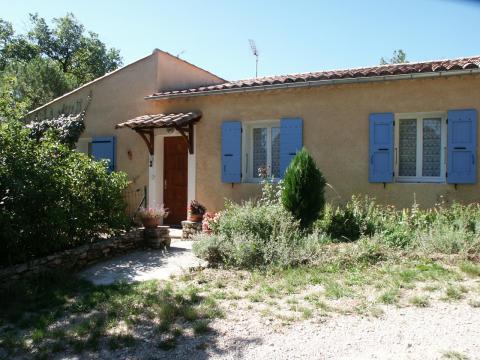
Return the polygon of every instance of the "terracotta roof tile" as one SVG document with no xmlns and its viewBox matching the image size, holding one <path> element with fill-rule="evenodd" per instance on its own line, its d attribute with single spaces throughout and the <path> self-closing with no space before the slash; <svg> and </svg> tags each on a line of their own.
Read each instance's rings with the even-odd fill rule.
<svg viewBox="0 0 480 360">
<path fill-rule="evenodd" d="M 433 73 L 443 71 L 449 71 L 469 69 L 480 69 L 480 56 L 462 58 L 447 60 L 440 60 L 414 63 L 392 64 L 361 68 L 338 70 L 334 70 L 296 74 L 273 76 L 225 82 L 221 84 L 188 89 L 160 92 L 155 93 L 147 97 L 147 99 L 157 97 L 199 93 L 213 91 L 217 91 L 241 88 L 251 88 L 292 83 L 355 78 L 365 78 L 379 76 L 404 75 L 423 73 Z"/>
<path fill-rule="evenodd" d="M 180 127 L 199 120 L 202 116 L 200 112 L 190 111 L 192 112 L 180 113 L 161 114 L 149 115 L 145 115 L 139 116 L 122 123 L 116 125 L 115 128 L 129 128 L 134 129 L 157 128 Z"/>
</svg>

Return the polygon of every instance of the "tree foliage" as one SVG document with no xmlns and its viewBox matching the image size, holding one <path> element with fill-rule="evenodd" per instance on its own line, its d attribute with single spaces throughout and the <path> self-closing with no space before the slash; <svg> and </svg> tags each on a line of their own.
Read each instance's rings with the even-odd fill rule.
<svg viewBox="0 0 480 360">
<path fill-rule="evenodd" d="M 85 28 L 78 21 L 72 13 L 68 13 L 67 15 L 61 18 L 53 18 L 54 28 L 49 27 L 44 18 L 39 17 L 38 14 L 31 14 L 30 17 L 33 26 L 27 35 L 34 45 L 35 44 L 41 54 L 59 63 L 63 72 L 74 74 L 79 84 L 90 81 L 108 72 L 117 69 L 121 64 L 121 58 L 118 49 L 107 49 L 106 45 L 99 39 L 98 34 L 89 31 L 85 36 Z"/>
<path fill-rule="evenodd" d="M 31 131 L 18 122 L 8 121 L 0 124 L 0 243 L 2 247 L 0 254 L 0 266 L 25 261 L 90 242 L 99 233 L 108 233 L 124 227 L 126 221 L 124 213 L 125 205 L 122 194 L 127 184 L 126 174 L 116 172 L 108 173 L 105 163 L 94 161 L 84 154 L 72 150 L 57 140 L 53 132 L 47 133 L 38 141 L 31 138 Z"/>
<path fill-rule="evenodd" d="M 17 86 L 17 79 L 13 76 L 3 76 L 0 80 L 0 121 L 7 119 L 16 119 L 21 118 L 26 111 L 28 106 L 25 102 L 19 101 L 15 94 L 15 90 Z"/>
<path fill-rule="evenodd" d="M 401 49 L 400 49 L 393 51 L 393 56 L 389 59 L 388 60 L 383 57 L 380 60 L 380 65 L 393 64 L 408 63 L 407 56 L 405 51 Z"/>
<path fill-rule="evenodd" d="M 325 179 L 320 171 L 317 167 L 314 160 L 306 149 L 302 149 L 293 159 L 286 171 L 284 178 L 282 194 L 282 202 L 285 208 L 292 213 L 294 217 L 300 221 L 300 225 L 304 228 L 309 227 L 319 216 L 325 205 L 324 190 L 326 183 Z"/>
<path fill-rule="evenodd" d="M 17 34 L 10 22 L 0 19 L 0 83 L 9 82 L 2 89 L 1 96 L 6 96 L 6 100 L 0 99 L 0 104 L 8 103 L 22 111 L 18 111 L 0 106 L 0 118 L 19 118 L 27 112 L 83 84 L 118 68 L 122 63 L 119 51 L 113 48 L 109 48 L 101 41 L 96 33 L 86 31 L 83 25 L 77 20 L 73 14 L 69 13 L 62 17 L 53 19 L 50 26 L 44 18 L 35 13 L 30 15 L 31 26 L 26 34 Z"/>
</svg>

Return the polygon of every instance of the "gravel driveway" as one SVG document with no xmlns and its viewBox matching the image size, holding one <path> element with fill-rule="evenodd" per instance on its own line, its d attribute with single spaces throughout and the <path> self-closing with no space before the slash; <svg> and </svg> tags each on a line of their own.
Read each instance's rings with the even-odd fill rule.
<svg viewBox="0 0 480 360">
<path fill-rule="evenodd" d="M 380 318 L 364 317 L 357 315 L 339 315 L 300 322 L 287 327 L 275 328 L 266 319 L 244 311 L 233 312 L 224 320 L 218 320 L 212 324 L 215 333 L 207 341 L 203 340 L 207 350 L 197 350 L 202 347 L 197 339 L 193 339 L 162 355 L 158 354 L 163 359 L 324 359 L 440 359 L 445 358 L 464 359 L 480 359 L 480 311 L 463 302 L 449 303 L 438 302 L 427 308 L 397 308 L 393 306 L 384 306 L 385 313 Z M 448 353 L 452 356 L 458 357 L 447 357 Z"/>
</svg>

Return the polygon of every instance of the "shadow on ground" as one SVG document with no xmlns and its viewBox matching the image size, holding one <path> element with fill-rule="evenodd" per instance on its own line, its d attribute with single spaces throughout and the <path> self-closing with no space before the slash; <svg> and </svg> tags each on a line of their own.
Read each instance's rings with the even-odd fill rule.
<svg viewBox="0 0 480 360">
<path fill-rule="evenodd" d="M 211 322 L 225 315 L 213 298 L 204 297 L 199 289 L 191 286 L 181 287 L 172 282 L 152 281 L 106 285 L 94 285 L 84 280 L 65 274 L 50 274 L 17 284 L 0 294 L 0 358 L 13 359 L 47 358 L 52 359 L 71 358 L 132 359 L 207 359 L 213 354 L 234 353 L 240 355 L 245 344 L 259 342 L 259 339 L 239 338 L 229 345 L 222 344 L 219 340 L 223 336 L 211 328 Z"/>
</svg>

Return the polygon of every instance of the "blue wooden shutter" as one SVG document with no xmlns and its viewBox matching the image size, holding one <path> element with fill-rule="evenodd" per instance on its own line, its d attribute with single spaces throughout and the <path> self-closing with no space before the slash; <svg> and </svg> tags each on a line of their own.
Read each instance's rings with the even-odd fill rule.
<svg viewBox="0 0 480 360">
<path fill-rule="evenodd" d="M 455 184 L 469 184 L 476 183 L 477 173 L 476 167 L 477 159 L 477 111 L 473 109 L 466 109 L 462 110 L 448 110 L 448 129 L 447 134 L 448 138 L 447 145 L 447 182 Z"/>
<path fill-rule="evenodd" d="M 242 127 L 240 121 L 224 121 L 222 125 L 222 164 L 221 162 L 222 170 L 222 182 L 233 183 L 237 183 L 241 182 L 241 150 Z"/>
<path fill-rule="evenodd" d="M 303 120 L 298 118 L 296 119 L 281 119 L 280 126 L 280 173 L 283 178 L 284 173 L 291 161 L 298 151 L 302 150 L 303 144 Z"/>
<path fill-rule="evenodd" d="M 111 172 L 115 170 L 116 163 L 116 155 L 115 157 L 116 149 L 116 140 L 114 136 L 108 137 L 94 137 L 92 141 L 92 157 L 97 160 L 108 160 L 108 170 Z"/>
<path fill-rule="evenodd" d="M 369 120 L 370 124 L 369 145 L 369 181 L 373 183 L 381 182 L 382 183 L 389 183 L 393 181 L 394 151 L 394 117 L 393 113 L 371 113 Z"/>
</svg>

